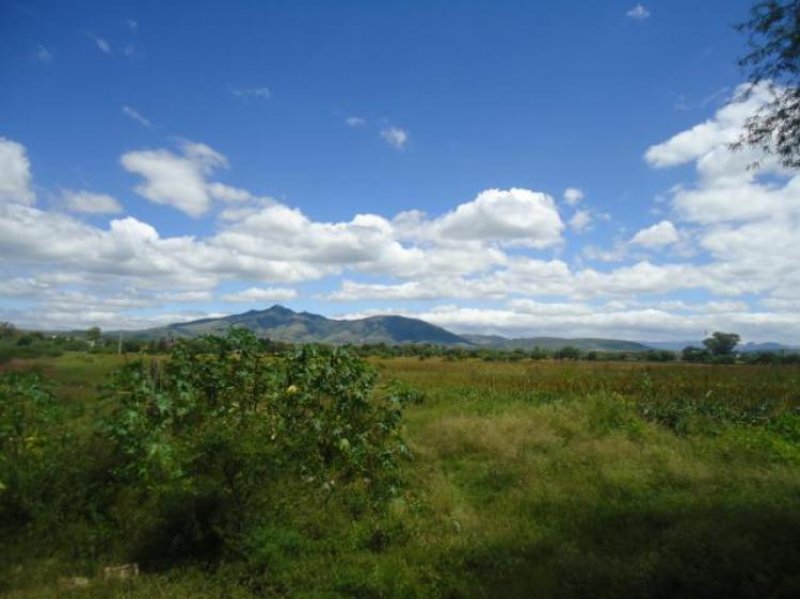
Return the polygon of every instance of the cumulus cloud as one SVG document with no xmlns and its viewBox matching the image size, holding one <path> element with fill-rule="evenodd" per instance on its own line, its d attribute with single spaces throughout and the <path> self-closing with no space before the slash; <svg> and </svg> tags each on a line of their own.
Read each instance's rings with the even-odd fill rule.
<svg viewBox="0 0 800 599">
<path fill-rule="evenodd" d="M 409 141 L 409 134 L 407 130 L 394 126 L 390 126 L 380 131 L 380 135 L 388 145 L 398 150 L 404 150 Z"/>
<path fill-rule="evenodd" d="M 131 107 L 127 106 L 123 106 L 122 111 L 125 115 L 147 128 L 151 128 L 151 122 L 139 112 L 135 109 Z"/>
<path fill-rule="evenodd" d="M 242 203 L 251 201 L 257 198 L 248 191 L 243 189 L 230 186 L 221 183 L 215 182 L 207 185 L 207 189 L 209 193 L 213 198 L 229 203 Z"/>
<path fill-rule="evenodd" d="M 181 303 L 190 302 L 206 302 L 213 299 L 213 294 L 209 291 L 184 291 L 180 292 L 168 292 L 155 294 L 155 297 L 166 302 L 177 302 Z"/>
<path fill-rule="evenodd" d="M 723 159 L 729 160 L 739 157 L 745 157 L 745 162 L 736 161 L 728 166 L 735 167 L 735 176 L 748 178 L 754 173 L 740 167 L 748 164 L 756 157 L 760 157 L 758 150 L 748 149 L 735 153 L 730 152 L 729 145 L 737 140 L 747 119 L 772 98 L 770 83 L 766 82 L 752 88 L 745 85 L 738 86 L 734 92 L 730 101 L 717 111 L 714 117 L 675 135 L 668 140 L 650 147 L 645 154 L 645 159 L 652 167 L 663 168 L 698 161 L 698 171 L 701 176 L 713 174 L 716 161 Z"/>
<path fill-rule="evenodd" d="M 709 254 L 711 261 L 705 268 L 708 287 L 719 293 L 766 293 L 783 296 L 800 294 L 800 281 L 793 257 L 800 245 L 800 176 L 783 169 L 774 156 L 764 156 L 757 149 L 747 148 L 734 153 L 729 145 L 738 138 L 748 117 L 771 99 L 770 82 L 765 82 L 744 95 L 745 87 L 741 86 L 734 92 L 731 102 L 719 109 L 711 119 L 650 148 L 645 155 L 647 162 L 659 168 L 691 162 L 696 164 L 697 180 L 693 184 L 677 186 L 671 193 L 671 206 L 677 217 L 687 224 L 695 227 L 698 246 Z M 757 161 L 759 168 L 750 168 Z"/>
<path fill-rule="evenodd" d="M 259 303 L 291 300 L 297 297 L 297 290 L 290 288 L 276 288 L 272 287 L 266 288 L 252 287 L 238 292 L 226 294 L 222 296 L 223 300 L 229 302 L 254 303 Z"/>
<path fill-rule="evenodd" d="M 512 303 L 498 308 L 472 308 L 449 304 L 437 306 L 429 310 L 417 311 L 399 309 L 381 310 L 382 313 L 390 312 L 423 319 L 462 334 L 475 333 L 491 333 L 515 337 L 548 336 L 620 338 L 640 341 L 701 339 L 707 330 L 728 330 L 739 331 L 745 339 L 772 339 L 791 343 L 797 340 L 784 327 L 796 327 L 796 321 L 790 313 L 737 310 L 710 314 L 705 305 L 687 306 L 678 314 L 664 309 L 608 302 L 590 305 L 534 302 L 526 306 Z M 343 318 L 354 318 L 373 314 L 377 311 L 347 314 Z"/>
<path fill-rule="evenodd" d="M 198 217 L 206 213 L 210 207 L 214 191 L 209 189 L 205 178 L 219 168 L 227 168 L 227 161 L 225 157 L 206 145 L 192 142 L 182 142 L 180 155 L 167 150 L 143 150 L 128 152 L 121 157 L 121 164 L 127 170 L 143 177 L 144 181 L 135 188 L 140 195 L 156 203 L 173 206 L 191 216 Z"/>
<path fill-rule="evenodd" d="M 439 324 L 482 332 L 627 336 L 691 338 L 689 332 L 717 328 L 766 337 L 800 335 L 795 300 L 800 294 L 800 273 L 793 258 L 800 243 L 800 178 L 761 156 L 761 169 L 747 169 L 755 155 L 728 149 L 747 116 L 757 107 L 758 90 L 742 101 L 720 108 L 710 120 L 651 147 L 644 158 L 654 169 L 693 163 L 697 175 L 672 189 L 662 207 L 669 218 L 631 235 L 621 231 L 608 255 L 621 262 L 587 268 L 576 254 L 589 257 L 589 247 L 565 252 L 564 229 L 583 230 L 594 213 L 575 209 L 566 226 L 551 195 L 530 189 L 488 189 L 442 213 L 428 214 L 412 209 L 395 215 L 357 214 L 331 221 L 315 220 L 298 208 L 216 180 L 216 175 L 228 166 L 225 156 L 207 145 L 183 141 L 174 149 L 137 149 L 121 156 L 122 167 L 139 177 L 137 192 L 151 201 L 177 208 L 192 216 L 204 215 L 215 205 L 223 207 L 212 231 L 192 236 L 163 236 L 153 225 L 131 217 L 114 219 L 101 228 L 53 210 L 35 208 L 27 150 L 17 142 L 0 139 L 0 293 L 31 305 L 25 314 L 4 311 L 0 318 L 22 321 L 45 305 L 54 309 L 47 317 L 69 327 L 90 315 L 99 319 L 141 322 L 146 318 L 134 312 L 173 302 L 211 301 L 220 285 L 253 284 L 249 289 L 225 294 L 224 301 L 286 301 L 294 282 L 319 280 L 321 301 L 452 302 L 417 314 Z M 702 304 L 676 303 L 670 293 L 704 289 L 713 299 Z M 693 262 L 680 250 L 688 238 L 702 258 Z M 88 311 L 77 315 L 68 305 L 79 297 L 87 301 Z M 496 306 L 477 309 L 454 305 L 467 300 Z M 759 309 L 749 308 L 741 295 L 756 294 Z M 654 248 L 664 248 L 658 263 L 644 258 Z M 593 246 L 597 261 L 604 251 Z"/>
<path fill-rule="evenodd" d="M 626 16 L 633 19 L 638 20 L 644 20 L 650 17 L 650 11 L 641 4 L 638 4 L 626 12 Z"/>
<path fill-rule="evenodd" d="M 62 190 L 62 196 L 68 209 L 75 212 L 90 214 L 110 214 L 122 212 L 122 207 L 118 201 L 110 195 L 84 191 Z"/>
<path fill-rule="evenodd" d="M 631 240 L 630 244 L 639 245 L 648 248 L 660 248 L 677 242 L 680 238 L 677 230 L 672 222 L 665 220 L 641 230 L 636 233 Z"/>
<path fill-rule="evenodd" d="M 580 189 L 571 187 L 565 190 L 563 196 L 566 203 L 571 206 L 574 206 L 583 200 L 585 196 L 584 192 Z"/>
<path fill-rule="evenodd" d="M 443 237 L 458 240 L 495 241 L 505 245 L 516 245 L 542 249 L 558 245 L 562 240 L 561 234 L 564 227 L 552 197 L 546 194 L 525 189 L 514 188 L 507 190 L 493 189 L 482 192 L 473 201 L 459 205 L 455 210 L 444 215 L 434 223 L 437 234 Z"/>
<path fill-rule="evenodd" d="M 592 221 L 592 214 L 590 210 L 577 210 L 570 219 L 568 224 L 572 231 L 576 233 L 580 233 L 586 230 L 590 225 Z"/>
<path fill-rule="evenodd" d="M 35 195 L 31 186 L 31 175 L 30 164 L 25 147 L 14 141 L 0 137 L 0 203 L 10 203 L 31 204 L 35 203 Z"/>
</svg>

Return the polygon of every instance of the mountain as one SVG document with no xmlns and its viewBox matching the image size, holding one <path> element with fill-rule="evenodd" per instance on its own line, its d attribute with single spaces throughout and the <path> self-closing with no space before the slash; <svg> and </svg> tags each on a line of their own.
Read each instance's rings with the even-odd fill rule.
<svg viewBox="0 0 800 599">
<path fill-rule="evenodd" d="M 800 347 L 771 342 L 759 343 L 749 342 L 738 346 L 737 345 L 736 351 L 743 353 L 766 352 L 770 352 L 779 353 L 783 352 L 792 353 L 796 353 L 800 351 Z"/>
<path fill-rule="evenodd" d="M 548 350 L 554 350 L 569 346 L 575 347 L 583 351 L 625 351 L 636 352 L 647 351 L 651 348 L 644 344 L 630 341 L 598 338 L 569 338 L 547 337 L 515 338 L 507 338 L 495 335 L 463 335 L 465 339 L 475 345 L 508 350 L 519 349 L 530 350 L 537 347 Z"/>
<path fill-rule="evenodd" d="M 155 339 L 166 337 L 194 337 L 207 334 L 224 335 L 231 326 L 246 327 L 260 337 L 294 343 L 318 342 L 337 345 L 350 344 L 385 343 L 389 345 L 406 344 L 428 344 L 511 350 L 518 349 L 529 350 L 538 347 L 549 351 L 571 345 L 583 351 L 614 351 L 641 352 L 653 349 L 665 349 L 679 351 L 690 344 L 702 348 L 702 342 L 643 342 L 598 338 L 570 338 L 548 337 L 508 338 L 496 335 L 458 335 L 419 319 L 390 315 L 351 320 L 338 320 L 307 312 L 297 312 L 279 305 L 263 310 L 255 310 L 219 318 L 208 318 L 139 331 L 123 333 L 127 338 Z M 776 352 L 784 351 L 793 352 L 800 348 L 774 343 L 746 343 L 736 349 L 741 352 L 771 351 Z"/>
<path fill-rule="evenodd" d="M 319 342 L 339 345 L 343 344 L 382 343 L 390 344 L 425 343 L 440 345 L 470 345 L 465 339 L 442 328 L 417 319 L 395 316 L 377 316 L 354 320 L 336 320 L 305 312 L 295 312 L 282 306 L 277 305 L 265 310 L 252 310 L 244 313 L 218 318 L 209 318 L 174 324 L 163 327 L 136 332 L 132 336 L 141 338 L 180 337 L 192 337 L 208 334 L 224 335 L 231 326 L 246 327 L 260 337 L 295 343 Z"/>
</svg>

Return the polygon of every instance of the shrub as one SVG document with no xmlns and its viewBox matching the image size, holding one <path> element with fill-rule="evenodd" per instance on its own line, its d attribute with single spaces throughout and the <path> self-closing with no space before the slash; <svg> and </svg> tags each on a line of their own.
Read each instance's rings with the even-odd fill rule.
<svg viewBox="0 0 800 599">
<path fill-rule="evenodd" d="M 132 522 L 119 524 L 129 534 L 138 534 L 141 552 L 163 564 L 182 558 L 213 557 L 220 551 L 237 550 L 248 520 L 276 503 L 290 503 L 295 495 L 313 495 L 327 502 L 334 495 L 345 495 L 357 511 L 379 509 L 398 487 L 400 458 L 408 452 L 399 434 L 403 403 L 417 397 L 404 389 L 381 396 L 374 394 L 376 371 L 344 350 L 306 346 L 286 357 L 263 357 L 256 337 L 244 329 L 233 329 L 226 339 L 207 337 L 195 342 L 177 342 L 165 367 L 156 361 L 131 363 L 119 372 L 110 390 L 119 406 L 103 426 L 114 447 L 114 479 L 129 504 L 143 506 Z"/>
</svg>

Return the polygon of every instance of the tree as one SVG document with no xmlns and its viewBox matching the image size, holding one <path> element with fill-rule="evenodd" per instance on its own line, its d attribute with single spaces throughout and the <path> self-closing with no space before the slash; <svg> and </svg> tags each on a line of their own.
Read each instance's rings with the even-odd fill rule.
<svg viewBox="0 0 800 599">
<path fill-rule="evenodd" d="M 14 337 L 17 333 L 15 325 L 9 322 L 0 322 L 0 338 L 7 338 Z"/>
<path fill-rule="evenodd" d="M 708 361 L 710 354 L 708 350 L 691 346 L 687 346 L 682 351 L 681 357 L 684 362 L 701 363 Z"/>
<path fill-rule="evenodd" d="M 782 165 L 789 168 L 800 168 L 800 0 L 763 0 L 756 3 L 751 10 L 750 19 L 738 25 L 737 29 L 747 35 L 749 52 L 739 60 L 740 67 L 746 72 L 751 90 L 757 85 L 767 85 L 773 98 L 759 109 L 757 113 L 748 119 L 743 133 L 733 147 L 737 149 L 747 146 L 756 147 L 769 154 L 777 155 Z"/>
<path fill-rule="evenodd" d="M 93 348 L 96 344 L 100 341 L 102 333 L 100 328 L 96 326 L 89 328 L 86 334 L 86 337 L 90 343 Z"/>
<path fill-rule="evenodd" d="M 703 340 L 703 344 L 713 356 L 728 356 L 732 354 L 734 349 L 740 340 L 740 335 L 733 333 L 725 333 L 717 331 L 712 334 L 712 336 Z"/>
<path fill-rule="evenodd" d="M 556 351 L 554 354 L 554 358 L 561 360 L 564 359 L 578 360 L 581 356 L 581 350 L 573 346 L 564 346 Z"/>
</svg>

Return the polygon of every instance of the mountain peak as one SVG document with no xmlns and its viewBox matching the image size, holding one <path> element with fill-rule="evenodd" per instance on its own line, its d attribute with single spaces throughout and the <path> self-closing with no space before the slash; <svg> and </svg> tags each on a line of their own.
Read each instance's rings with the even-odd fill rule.
<svg viewBox="0 0 800 599">
<path fill-rule="evenodd" d="M 277 314 L 282 315 L 286 315 L 286 316 L 295 314 L 295 311 L 278 304 L 276 304 L 265 310 L 265 312 Z"/>
<path fill-rule="evenodd" d="M 397 316 L 384 316 L 352 320 L 336 320 L 308 312 L 297 312 L 277 304 L 263 310 L 253 310 L 220 318 L 209 318 L 196 321 L 172 324 L 165 327 L 173 334 L 186 337 L 208 334 L 224 334 L 232 326 L 248 328 L 260 337 L 297 343 L 320 342 L 338 345 L 353 343 L 385 343 L 389 344 L 412 343 L 427 343 L 443 345 L 470 345 L 463 338 L 441 328 L 421 320 Z"/>
</svg>

